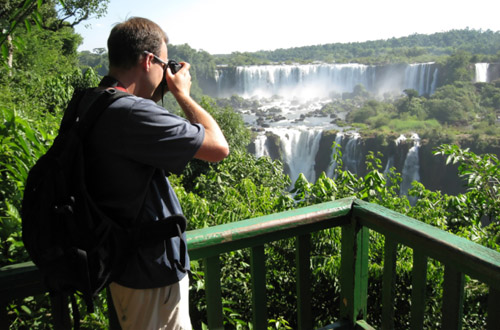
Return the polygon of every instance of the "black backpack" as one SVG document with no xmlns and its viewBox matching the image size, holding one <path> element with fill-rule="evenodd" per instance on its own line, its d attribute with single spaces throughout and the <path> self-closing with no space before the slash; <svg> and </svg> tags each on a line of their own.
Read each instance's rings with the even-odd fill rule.
<svg viewBox="0 0 500 330">
<path fill-rule="evenodd" d="M 122 269 L 125 264 L 124 259 L 143 241 L 160 240 L 179 235 L 186 230 L 186 219 L 181 215 L 176 215 L 135 228 L 123 228 L 101 211 L 88 193 L 85 182 L 84 159 L 84 140 L 99 117 L 113 101 L 128 94 L 112 88 L 106 89 L 91 89 L 75 92 L 65 112 L 58 135 L 45 155 L 40 158 L 28 174 L 21 210 L 23 239 L 26 249 L 43 276 L 44 283 L 50 294 L 56 327 L 65 329 L 71 327 L 68 312 L 68 298 L 71 298 L 75 328 L 79 328 L 79 315 L 74 294 L 80 294 L 85 302 L 89 313 L 94 309 L 93 300 L 101 290 L 105 288 Z M 91 104 L 81 106 L 83 98 Z"/>
</svg>

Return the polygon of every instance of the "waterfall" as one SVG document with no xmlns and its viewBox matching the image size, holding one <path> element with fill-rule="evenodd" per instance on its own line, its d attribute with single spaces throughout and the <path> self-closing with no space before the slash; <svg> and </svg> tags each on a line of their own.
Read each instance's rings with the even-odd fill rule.
<svg viewBox="0 0 500 330">
<path fill-rule="evenodd" d="M 282 152 L 282 161 L 288 169 L 289 175 L 293 184 L 296 180 L 301 172 L 312 183 L 316 180 L 315 169 L 315 158 L 319 148 L 319 144 L 322 134 L 322 130 L 315 130 L 302 128 L 272 128 L 267 131 L 278 136 L 280 143 L 280 148 Z M 267 138 L 265 135 L 260 135 L 256 141 L 256 156 L 269 154 L 265 145 Z"/>
<path fill-rule="evenodd" d="M 266 146 L 267 138 L 268 137 L 264 134 L 261 134 L 257 136 L 254 142 L 255 146 L 255 155 L 256 157 L 269 156 L 269 153 Z"/>
<path fill-rule="evenodd" d="M 332 154 L 331 161 L 327 169 L 326 174 L 329 178 L 333 178 L 335 169 L 336 169 L 337 165 L 333 158 L 334 153 L 338 152 L 335 150 L 337 149 L 332 149 Z M 342 132 L 338 132 L 335 137 L 335 143 L 340 147 L 342 142 L 343 136 L 344 136 Z"/>
<path fill-rule="evenodd" d="M 414 89 L 418 91 L 419 95 L 429 95 L 434 92 L 437 80 L 437 74 L 438 70 L 436 66 L 435 68 L 432 61 L 428 63 L 410 64 L 405 70 L 404 89 Z"/>
<path fill-rule="evenodd" d="M 236 67 L 236 87 L 238 94 L 247 97 L 254 96 L 269 97 L 275 95 L 300 97 L 302 96 L 310 98 L 319 97 L 326 97 L 330 91 L 334 90 L 337 92 L 351 92 L 356 85 L 361 84 L 368 86 L 372 86 L 374 72 L 370 72 L 370 66 L 359 64 L 310 64 L 300 65 L 272 65 Z"/>
<path fill-rule="evenodd" d="M 383 173 L 385 174 L 389 173 L 391 168 L 394 167 L 394 157 L 392 154 L 388 159 L 385 167 Z"/>
<path fill-rule="evenodd" d="M 358 174 L 358 167 L 361 161 L 360 158 L 361 155 L 358 154 L 358 146 L 360 138 L 360 134 L 356 132 L 352 133 L 350 138 L 346 144 L 343 150 L 343 155 L 342 159 L 344 164 L 345 169 L 348 170 L 354 174 Z"/>
<path fill-rule="evenodd" d="M 419 155 L 420 139 L 417 134 L 413 134 L 411 138 L 409 139 L 413 141 L 413 146 L 409 150 L 405 160 L 402 172 L 402 181 L 400 189 L 400 195 L 407 195 L 413 181 L 420 181 L 419 167 Z M 415 202 L 414 198 L 410 198 L 410 202 Z"/>
<path fill-rule="evenodd" d="M 488 82 L 488 73 L 489 63 L 476 63 L 475 66 L 475 82 Z"/>
<path fill-rule="evenodd" d="M 402 134 L 402 135 L 399 136 L 395 141 L 396 146 L 397 146 L 403 142 L 407 141 L 406 140 L 406 136 Z"/>
<path fill-rule="evenodd" d="M 433 93 L 436 86 L 437 76 L 437 67 L 433 62 L 404 65 L 387 65 L 341 64 L 306 64 L 247 66 L 242 66 L 234 68 L 219 68 L 217 74 L 218 96 L 224 97 L 236 94 L 245 97 L 269 97 L 275 95 L 292 98 L 320 98 L 327 97 L 333 92 L 339 94 L 353 91 L 354 87 L 361 84 L 370 92 L 382 94 L 388 92 L 402 93 L 403 90 L 409 88 L 416 89 L 421 95 Z"/>
</svg>

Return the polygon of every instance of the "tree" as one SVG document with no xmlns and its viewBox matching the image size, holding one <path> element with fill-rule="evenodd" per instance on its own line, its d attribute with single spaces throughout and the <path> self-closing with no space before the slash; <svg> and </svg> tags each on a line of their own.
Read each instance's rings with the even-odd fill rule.
<svg viewBox="0 0 500 330">
<path fill-rule="evenodd" d="M 445 78 L 443 82 L 444 85 L 453 83 L 457 81 L 472 81 L 472 70 L 469 70 L 469 66 L 471 55 L 470 53 L 463 51 L 458 51 L 449 57 L 448 57 L 444 65 L 444 76 Z"/>
<path fill-rule="evenodd" d="M 47 19 L 43 21 L 42 27 L 49 30 L 56 31 L 64 27 L 73 27 L 86 20 L 93 17 L 98 18 L 102 17 L 106 14 L 108 5 L 110 0 L 58 0 L 59 6 L 57 5 L 56 0 L 45 0 L 47 7 L 45 7 L 55 11 L 55 15 L 51 15 L 50 19 Z"/>
<path fill-rule="evenodd" d="M 103 76 L 107 74 L 109 69 L 109 62 L 107 53 L 104 48 L 97 48 L 91 52 L 86 50 L 79 52 L 78 56 L 80 65 L 82 67 L 90 67 L 96 70 L 99 74 L 99 75 Z"/>
<path fill-rule="evenodd" d="M 0 44 L 2 52 L 2 60 L 7 62 L 11 68 L 11 60 L 14 49 L 14 46 L 23 44 L 23 39 L 17 37 L 17 33 L 21 24 L 25 27 L 26 31 L 30 32 L 33 25 L 40 29 L 48 29 L 52 31 L 56 31 L 64 27 L 73 27 L 83 21 L 93 16 L 98 17 L 102 17 L 106 12 L 109 0 L 8 0 L 4 0 L 0 13 Z"/>
<path fill-rule="evenodd" d="M 455 100 L 451 99 L 430 99 L 427 103 L 429 113 L 429 117 L 437 119 L 440 123 L 452 125 L 461 125 L 466 123 L 467 114 L 463 109 L 460 103 Z"/>
</svg>

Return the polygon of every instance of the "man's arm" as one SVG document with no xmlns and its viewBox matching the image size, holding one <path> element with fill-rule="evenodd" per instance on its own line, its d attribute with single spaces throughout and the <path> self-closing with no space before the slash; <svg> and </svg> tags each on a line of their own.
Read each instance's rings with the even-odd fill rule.
<svg viewBox="0 0 500 330">
<path fill-rule="evenodd" d="M 174 96 L 184 112 L 188 120 L 192 123 L 198 123 L 203 125 L 205 129 L 205 136 L 202 145 L 195 155 L 195 158 L 207 161 L 216 162 L 221 160 L 229 155 L 229 146 L 218 124 L 210 114 L 190 97 L 191 77 L 189 73 L 190 64 L 182 62 L 182 69 L 173 76 L 169 68 L 166 70 L 168 89 Z"/>
</svg>

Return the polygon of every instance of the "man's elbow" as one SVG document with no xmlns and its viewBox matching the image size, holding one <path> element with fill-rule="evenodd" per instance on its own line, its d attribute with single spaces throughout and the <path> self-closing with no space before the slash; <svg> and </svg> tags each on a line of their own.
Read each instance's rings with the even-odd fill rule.
<svg viewBox="0 0 500 330">
<path fill-rule="evenodd" d="M 224 159 L 228 156 L 230 152 L 229 147 L 227 143 L 223 143 L 221 144 L 213 145 L 209 147 L 206 147 L 202 146 L 198 151 L 195 156 L 195 158 L 211 162 L 218 162 Z"/>
<path fill-rule="evenodd" d="M 215 151 L 214 149 L 213 155 L 214 159 L 210 161 L 214 162 L 217 162 L 222 160 L 226 158 L 230 153 L 229 145 L 225 144 L 217 147 Z"/>
</svg>

